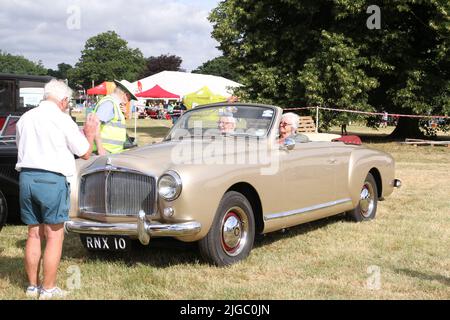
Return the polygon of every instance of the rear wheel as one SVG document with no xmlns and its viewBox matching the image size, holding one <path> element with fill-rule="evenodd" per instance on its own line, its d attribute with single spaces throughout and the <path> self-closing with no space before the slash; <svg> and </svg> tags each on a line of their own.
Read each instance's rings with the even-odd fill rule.
<svg viewBox="0 0 450 320">
<path fill-rule="evenodd" d="M 0 192 L 0 231 L 6 222 L 8 211 L 7 203 L 6 199 L 1 191 Z"/>
<path fill-rule="evenodd" d="M 377 209 L 378 196 L 378 192 L 376 183 L 374 178 L 371 173 L 368 173 L 360 192 L 360 197 L 358 205 L 355 209 L 347 212 L 347 217 L 356 222 L 371 220 L 375 218 Z"/>
<path fill-rule="evenodd" d="M 225 194 L 221 201 L 212 225 L 207 235 L 199 241 L 199 246 L 200 252 L 204 259 L 213 264 L 219 266 L 223 266 L 232 264 L 244 259 L 248 256 L 253 246 L 255 231 L 255 222 L 251 205 L 247 199 L 240 193 L 234 191 L 230 191 Z"/>
</svg>

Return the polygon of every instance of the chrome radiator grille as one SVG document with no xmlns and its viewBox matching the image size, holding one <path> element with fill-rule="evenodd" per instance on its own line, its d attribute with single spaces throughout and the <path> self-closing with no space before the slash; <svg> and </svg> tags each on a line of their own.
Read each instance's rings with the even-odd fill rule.
<svg viewBox="0 0 450 320">
<path fill-rule="evenodd" d="M 101 171 L 86 175 L 81 179 L 80 188 L 80 199 L 79 197 L 80 210 L 85 212 L 110 215 L 111 216 L 136 216 L 141 209 L 147 214 L 154 214 L 155 196 L 156 187 L 155 184 L 155 178 L 137 173 L 132 172 L 112 171 Z"/>
</svg>

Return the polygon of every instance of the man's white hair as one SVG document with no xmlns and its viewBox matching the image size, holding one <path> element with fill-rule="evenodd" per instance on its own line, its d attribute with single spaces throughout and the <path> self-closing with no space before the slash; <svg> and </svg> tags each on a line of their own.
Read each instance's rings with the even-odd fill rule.
<svg viewBox="0 0 450 320">
<path fill-rule="evenodd" d="M 281 120 L 287 120 L 289 119 L 292 124 L 292 126 L 295 131 L 298 129 L 300 117 L 297 114 L 290 112 L 283 114 Z"/>
<path fill-rule="evenodd" d="M 72 89 L 69 88 L 64 81 L 55 79 L 52 79 L 45 85 L 44 90 L 44 99 L 47 99 L 48 97 L 52 97 L 60 101 L 66 98 L 71 98 L 73 93 Z"/>
</svg>

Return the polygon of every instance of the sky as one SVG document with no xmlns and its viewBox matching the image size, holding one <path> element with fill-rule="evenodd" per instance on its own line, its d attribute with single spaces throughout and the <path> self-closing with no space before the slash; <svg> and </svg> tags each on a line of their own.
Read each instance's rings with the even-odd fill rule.
<svg viewBox="0 0 450 320">
<path fill-rule="evenodd" d="M 140 49 L 145 57 L 167 54 L 176 55 L 183 59 L 182 68 L 191 71 L 207 61 L 222 54 L 217 48 L 218 44 L 211 36 L 212 27 L 207 18 L 210 11 L 217 6 L 219 0 L 93 0 L 0 0 L 0 50 L 16 55 L 21 55 L 34 62 L 41 61 L 46 68 L 57 69 L 57 64 L 62 62 L 74 65 L 81 56 L 81 52 L 87 39 L 100 33 L 113 29 L 123 39 L 127 41 L 129 47 Z"/>
</svg>

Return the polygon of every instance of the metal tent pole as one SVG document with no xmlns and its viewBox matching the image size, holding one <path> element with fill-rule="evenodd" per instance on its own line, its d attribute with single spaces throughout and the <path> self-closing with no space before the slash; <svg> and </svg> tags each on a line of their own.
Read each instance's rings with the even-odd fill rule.
<svg viewBox="0 0 450 320">
<path fill-rule="evenodd" d="M 137 110 L 137 106 L 135 103 L 134 108 L 135 112 L 134 113 L 134 133 L 135 141 L 136 145 L 138 143 L 137 130 L 137 114 L 138 114 Z"/>
<path fill-rule="evenodd" d="M 319 123 L 319 106 L 317 106 L 316 109 L 316 133 L 318 133 Z"/>
</svg>

